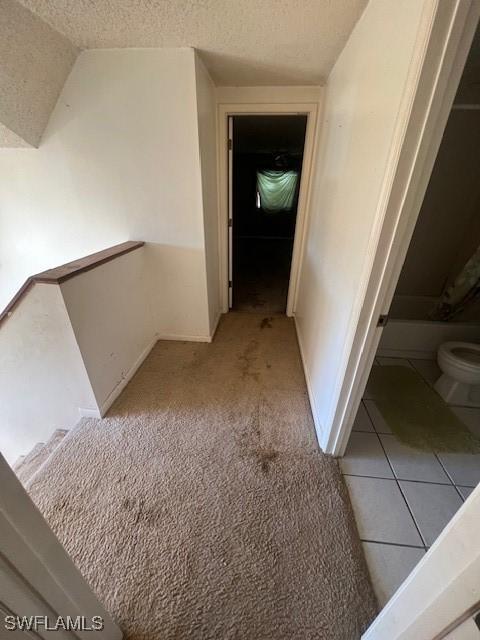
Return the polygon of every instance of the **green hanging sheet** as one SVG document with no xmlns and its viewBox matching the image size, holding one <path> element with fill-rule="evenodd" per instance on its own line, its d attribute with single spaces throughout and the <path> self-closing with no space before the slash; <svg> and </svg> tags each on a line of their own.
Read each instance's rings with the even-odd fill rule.
<svg viewBox="0 0 480 640">
<path fill-rule="evenodd" d="M 293 207 L 298 177 L 298 172 L 291 170 L 287 171 L 269 170 L 257 171 L 257 187 L 260 198 L 260 205 L 263 210 L 267 212 L 275 212 L 285 210 L 291 210 Z"/>
</svg>

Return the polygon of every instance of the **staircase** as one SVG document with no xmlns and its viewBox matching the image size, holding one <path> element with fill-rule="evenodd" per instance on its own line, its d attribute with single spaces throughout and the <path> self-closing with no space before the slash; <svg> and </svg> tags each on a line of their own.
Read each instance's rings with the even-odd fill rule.
<svg viewBox="0 0 480 640">
<path fill-rule="evenodd" d="M 25 485 L 41 467 L 59 445 L 67 434 L 69 430 L 57 429 L 46 443 L 37 443 L 29 453 L 24 456 L 20 456 L 13 466 L 13 468 L 19 480 Z"/>
</svg>

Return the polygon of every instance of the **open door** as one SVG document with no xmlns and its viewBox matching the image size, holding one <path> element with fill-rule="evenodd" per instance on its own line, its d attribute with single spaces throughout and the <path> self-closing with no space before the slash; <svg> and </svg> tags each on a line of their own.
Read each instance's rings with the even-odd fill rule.
<svg viewBox="0 0 480 640">
<path fill-rule="evenodd" d="M 238 312 L 271 315 L 282 315 L 287 313 L 295 241 L 299 242 L 297 235 L 297 223 L 308 117 L 305 113 L 291 114 L 237 114 L 228 116 L 228 253 L 229 307 Z"/>
<path fill-rule="evenodd" d="M 80 573 L 31 500 L 5 459 L 0 455 L 0 573 L 0 638 L 20 637 L 34 640 L 54 638 L 61 640 L 87 640 L 93 636 L 107 640 L 121 640 L 122 632 L 110 617 Z"/>
</svg>

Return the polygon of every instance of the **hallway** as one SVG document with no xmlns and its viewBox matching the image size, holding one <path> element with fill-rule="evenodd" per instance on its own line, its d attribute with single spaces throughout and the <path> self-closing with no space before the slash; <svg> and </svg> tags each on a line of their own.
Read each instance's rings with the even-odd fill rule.
<svg viewBox="0 0 480 640">
<path fill-rule="evenodd" d="M 104 420 L 84 419 L 64 439 L 26 486 L 29 493 L 91 586 L 131 640 L 206 638 L 354 640 L 375 616 L 376 606 L 347 492 L 336 461 L 318 452 L 293 321 L 285 316 L 268 317 L 254 314 L 231 313 L 223 317 L 212 344 L 160 341 Z"/>
<path fill-rule="evenodd" d="M 293 239 L 284 238 L 277 239 L 261 238 L 252 240 L 237 240 L 237 250 L 236 254 L 237 270 L 236 286 L 234 290 L 234 307 L 236 311 L 269 314 L 284 314 L 287 305 L 287 301 L 293 244 Z"/>
</svg>

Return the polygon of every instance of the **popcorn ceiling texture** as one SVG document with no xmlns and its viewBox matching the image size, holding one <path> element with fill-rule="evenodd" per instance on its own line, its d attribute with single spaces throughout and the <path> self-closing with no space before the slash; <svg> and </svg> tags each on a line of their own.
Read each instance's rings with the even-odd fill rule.
<svg viewBox="0 0 480 640">
<path fill-rule="evenodd" d="M 58 33 L 38 17 L 14 0 L 2 0 L 0 8 L 0 121 L 3 127 L 0 131 L 0 146 L 22 146 L 18 136 L 31 146 L 38 146 L 41 137 L 65 80 L 76 58 L 77 50 L 66 38 Z"/>
<path fill-rule="evenodd" d="M 215 83 L 220 86 L 265 85 L 316 85 L 324 82 L 368 0 L 241 0 L 22 0 L 22 4 L 36 13 L 80 48 L 168 47 L 194 47 L 198 49 Z"/>
<path fill-rule="evenodd" d="M 15 133 L 7 127 L 0 123 L 0 147 L 8 148 L 12 148 L 31 147 L 28 143 Z"/>
<path fill-rule="evenodd" d="M 346 490 L 336 460 L 318 452 L 293 322 L 285 316 L 265 317 L 253 314 L 231 313 L 223 317 L 213 343 L 159 342 L 104 420 L 85 419 L 68 434 L 26 486 L 29 493 L 95 592 L 125 632 L 125 640 L 315 640 L 357 640 L 376 614 L 376 605 Z"/>
</svg>

